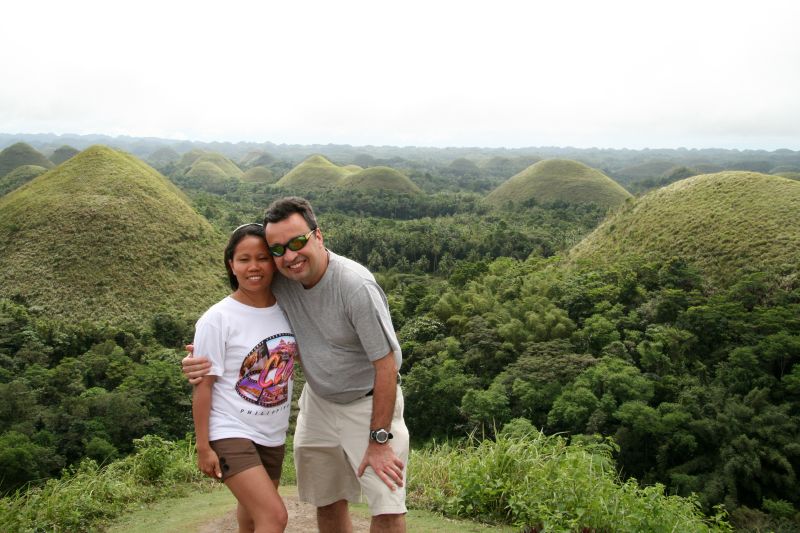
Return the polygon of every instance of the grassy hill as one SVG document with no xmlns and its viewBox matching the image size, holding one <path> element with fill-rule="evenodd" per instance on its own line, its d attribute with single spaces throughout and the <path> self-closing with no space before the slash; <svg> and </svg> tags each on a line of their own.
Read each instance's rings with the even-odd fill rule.
<svg viewBox="0 0 800 533">
<path fill-rule="evenodd" d="M 184 172 L 186 176 L 216 178 L 220 177 L 241 179 L 243 172 L 235 163 L 223 155 L 215 152 L 200 152 L 194 151 L 190 157 L 191 162 L 188 166 L 184 167 Z"/>
<path fill-rule="evenodd" d="M 261 183 L 275 183 L 276 178 L 271 170 L 263 166 L 256 166 L 247 170 L 243 175 L 242 180 L 246 182 Z"/>
<path fill-rule="evenodd" d="M 321 155 L 315 155 L 306 159 L 291 170 L 275 184 L 281 187 L 324 188 L 330 188 L 336 186 L 342 178 L 362 168 L 355 165 L 350 165 L 347 167 L 341 167 L 336 165 Z"/>
<path fill-rule="evenodd" d="M 4 176 L 13 170 L 24 165 L 32 165 L 47 168 L 51 168 L 55 165 L 42 154 L 26 143 L 16 143 L 6 148 L 0 152 L 0 177 Z"/>
<path fill-rule="evenodd" d="M 486 199 L 489 204 L 500 207 L 508 203 L 523 203 L 533 198 L 540 203 L 550 203 L 558 201 L 574 204 L 585 204 L 592 203 L 605 207 L 612 207 L 620 204 L 632 196 L 625 189 L 601 172 L 576 161 L 557 159 L 551 159 L 538 162 L 510 178 L 489 194 Z"/>
<path fill-rule="evenodd" d="M 378 166 L 365 169 L 346 176 L 339 183 L 339 187 L 352 190 L 371 191 L 388 191 L 402 193 L 417 194 L 422 192 L 420 188 L 411 181 L 409 177 L 394 169 L 388 167 Z"/>
<path fill-rule="evenodd" d="M 47 171 L 47 169 L 43 167 L 34 165 L 23 165 L 13 170 L 4 176 L 0 177 L 0 196 L 1 196 L 21 186 L 39 176 Z"/>
<path fill-rule="evenodd" d="M 49 314 L 77 320 L 92 319 L 113 322 L 146 318 L 161 309 L 197 315 L 226 292 L 221 258 L 224 240 L 207 221 L 196 213 L 179 190 L 149 166 L 130 155 L 101 146 L 94 146 L 0 199 L 0 295 L 21 297 L 30 303 L 44 308 Z"/>
<path fill-rule="evenodd" d="M 727 284 L 736 272 L 746 268 L 780 267 L 784 264 L 796 271 L 800 258 L 800 183 L 781 177 L 741 171 L 727 171 L 691 177 L 650 193 L 635 202 L 624 206 L 571 251 L 570 257 L 575 260 L 588 260 L 594 262 L 614 262 L 631 255 L 660 259 L 678 256 L 686 258 L 717 283 Z"/>
<path fill-rule="evenodd" d="M 50 155 L 50 160 L 56 165 L 58 165 L 77 155 L 80 151 L 72 147 L 67 145 L 63 145 L 55 150 L 51 156 Z"/>
<path fill-rule="evenodd" d="M 147 157 L 147 161 L 155 167 L 158 168 L 163 168 L 170 164 L 177 163 L 181 158 L 180 154 L 170 147 L 164 147 L 156 150 Z"/>
</svg>

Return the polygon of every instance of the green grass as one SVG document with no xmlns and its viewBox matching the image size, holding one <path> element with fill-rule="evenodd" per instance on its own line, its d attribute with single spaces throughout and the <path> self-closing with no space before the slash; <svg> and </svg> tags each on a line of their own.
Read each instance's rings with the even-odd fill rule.
<svg viewBox="0 0 800 533">
<path fill-rule="evenodd" d="M 601 172 L 576 161 L 552 159 L 538 162 L 510 178 L 487 196 L 486 202 L 500 208 L 508 203 L 517 204 L 533 199 L 540 203 L 563 202 L 573 204 L 585 204 L 592 203 L 604 207 L 613 207 L 623 203 L 632 196 L 625 189 Z"/>
<path fill-rule="evenodd" d="M 409 531 L 512 531 L 521 527 L 536 527 L 549 531 L 575 531 L 585 527 L 600 531 L 701 532 L 731 530 L 721 516 L 704 519 L 694 499 L 666 496 L 662 485 L 640 488 L 635 481 L 620 482 L 611 457 L 613 447 L 605 442 L 568 445 L 564 439 L 537 434 L 499 437 L 496 441 L 475 441 L 412 451 L 409 463 L 408 507 L 414 510 L 407 517 Z M 190 531 L 230 511 L 235 501 L 219 484 L 202 476 L 196 466 L 192 441 L 172 443 L 151 435 L 136 442 L 136 454 L 101 468 L 91 460 L 40 487 L 0 499 L 0 531 L 11 533 L 33 531 L 95 531 L 110 523 L 112 532 Z M 282 494 L 293 493 L 291 467 L 285 464 Z M 353 511 L 362 516 L 369 516 L 365 505 L 355 505 Z"/>
<path fill-rule="evenodd" d="M 592 264 L 622 262 L 628 255 L 658 260 L 682 257 L 695 266 L 715 284 L 724 285 L 736 279 L 736 273 L 746 269 L 795 269 L 800 259 L 800 183 L 781 177 L 749 172 L 728 171 L 719 173 L 692 177 L 652 192 L 633 203 L 627 204 L 621 208 L 571 251 L 570 260 Z"/>
<path fill-rule="evenodd" d="M 422 192 L 420 188 L 411 181 L 409 177 L 392 168 L 380 166 L 368 168 L 343 177 L 339 183 L 339 187 L 352 190 L 369 191 L 389 191 L 402 193 L 417 194 Z"/>
<path fill-rule="evenodd" d="M 276 184 L 281 187 L 304 187 L 317 188 L 319 187 L 328 188 L 336 186 L 342 178 L 360 169 L 361 168 L 353 165 L 346 167 L 337 166 L 321 155 L 315 155 L 308 158 L 295 167 L 280 179 Z"/>
<path fill-rule="evenodd" d="M 721 517 L 708 519 L 702 516 L 697 500 L 665 495 L 663 486 L 639 487 L 635 480 L 620 482 L 612 458 L 613 446 L 603 442 L 570 445 L 561 437 L 534 433 L 520 436 L 499 436 L 496 441 L 486 440 L 453 445 L 445 444 L 414 453 L 410 461 L 409 505 L 416 508 L 423 508 L 462 518 L 475 518 L 545 531 L 577 531 L 654 532 L 687 532 L 730 531 L 729 527 Z"/>
<path fill-rule="evenodd" d="M 182 533 L 193 533 L 205 524 L 221 517 L 230 512 L 236 505 L 235 499 L 230 491 L 222 484 L 218 484 L 207 492 L 201 492 L 187 497 L 162 499 L 150 504 L 142 504 L 116 520 L 106 529 L 106 533 L 155 533 L 159 532 Z"/>
<path fill-rule="evenodd" d="M 26 143 L 17 143 L 0 151 L 0 177 L 4 176 L 13 170 L 24 165 L 33 165 L 43 167 L 48 169 L 54 167 L 53 163 L 42 154 Z"/>
<path fill-rule="evenodd" d="M 186 497 L 162 499 L 151 504 L 143 504 L 136 509 L 114 521 L 112 525 L 106 529 L 106 533 L 193 533 L 205 524 L 212 522 L 228 514 L 235 508 L 236 500 L 224 485 L 219 484 L 215 489 Z M 410 510 L 406 517 L 408 530 L 430 533 L 448 533 L 517 532 L 516 528 L 481 524 L 471 521 L 450 519 L 438 514 L 421 510 Z M 351 513 L 368 520 L 370 516 L 367 504 L 356 504 L 350 506 Z M 278 490 L 284 497 L 288 495 L 297 496 L 297 486 L 282 486 Z"/>
<path fill-rule="evenodd" d="M 191 207 L 184 195 L 164 177 L 133 156 L 104 147 L 95 146 L 0 198 L 0 294 L 23 297 L 29 304 L 43 307 L 48 313 L 78 321 L 85 319 L 110 322 L 148 320 L 157 312 L 179 312 L 196 316 L 226 293 L 222 256 L 225 238 Z"/>
</svg>

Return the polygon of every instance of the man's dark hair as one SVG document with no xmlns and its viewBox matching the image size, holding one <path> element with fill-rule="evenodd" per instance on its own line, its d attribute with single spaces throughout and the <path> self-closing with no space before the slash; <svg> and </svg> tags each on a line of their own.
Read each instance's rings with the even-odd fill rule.
<svg viewBox="0 0 800 533">
<path fill-rule="evenodd" d="M 231 235 L 224 251 L 224 261 L 230 285 L 234 291 L 238 289 L 239 285 L 238 281 L 230 266 L 230 262 L 233 258 L 236 248 L 241 240 L 250 235 L 261 238 L 266 243 L 265 231 L 263 224 L 254 223 L 242 225 L 235 229 Z"/>
<path fill-rule="evenodd" d="M 310 231 L 318 227 L 317 221 L 310 203 L 306 199 L 299 197 L 285 197 L 275 201 L 267 208 L 264 219 L 264 227 L 269 223 L 275 223 L 280 222 L 288 218 L 293 214 L 297 213 L 301 215 L 308 225 Z"/>
</svg>

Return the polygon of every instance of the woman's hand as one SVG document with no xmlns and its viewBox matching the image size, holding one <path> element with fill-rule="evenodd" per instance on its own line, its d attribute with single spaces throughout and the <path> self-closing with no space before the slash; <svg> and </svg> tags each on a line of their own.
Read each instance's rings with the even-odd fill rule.
<svg viewBox="0 0 800 533">
<path fill-rule="evenodd" d="M 198 449 L 198 465 L 200 469 L 205 475 L 218 479 L 222 477 L 220 465 L 218 457 L 214 450 L 209 447 L 207 448 Z"/>
<path fill-rule="evenodd" d="M 193 345 L 186 345 L 187 356 L 181 360 L 182 370 L 191 384 L 196 385 L 200 383 L 203 377 L 210 371 L 211 363 L 205 357 L 193 357 Z"/>
</svg>

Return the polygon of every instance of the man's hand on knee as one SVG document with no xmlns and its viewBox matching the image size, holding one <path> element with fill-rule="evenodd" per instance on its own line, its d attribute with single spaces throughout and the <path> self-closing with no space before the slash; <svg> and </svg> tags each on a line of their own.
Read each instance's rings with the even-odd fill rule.
<svg viewBox="0 0 800 533">
<path fill-rule="evenodd" d="M 379 444 L 375 442 L 370 442 L 357 472 L 358 477 L 362 476 L 368 466 L 372 468 L 381 480 L 393 491 L 403 486 L 403 476 L 404 464 L 395 454 L 392 448 L 387 444 Z"/>
</svg>

